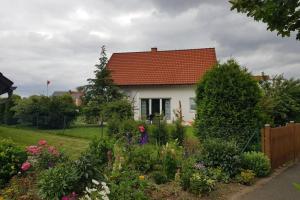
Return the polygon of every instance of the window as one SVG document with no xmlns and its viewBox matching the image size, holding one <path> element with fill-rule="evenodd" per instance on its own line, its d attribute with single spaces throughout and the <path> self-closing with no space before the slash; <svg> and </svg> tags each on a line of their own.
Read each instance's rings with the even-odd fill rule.
<svg viewBox="0 0 300 200">
<path fill-rule="evenodd" d="M 141 119 L 147 119 L 149 115 L 149 99 L 141 99 Z"/>
<path fill-rule="evenodd" d="M 170 103 L 170 99 L 162 99 L 162 112 L 164 116 L 165 116 L 167 120 L 170 120 L 171 118 L 171 112 Z"/>
<path fill-rule="evenodd" d="M 190 99 L 190 110 L 192 111 L 196 111 L 196 106 L 197 108 L 196 104 L 195 99 L 196 98 L 192 97 Z"/>
<path fill-rule="evenodd" d="M 149 119 L 150 115 L 161 114 L 163 114 L 167 120 L 170 120 L 171 118 L 171 114 L 170 99 L 154 98 L 152 99 L 141 99 L 141 119 Z"/>
</svg>

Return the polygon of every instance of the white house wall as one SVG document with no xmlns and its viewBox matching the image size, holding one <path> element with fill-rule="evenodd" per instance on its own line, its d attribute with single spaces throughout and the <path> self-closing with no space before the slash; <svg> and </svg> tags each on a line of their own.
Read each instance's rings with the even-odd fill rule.
<svg viewBox="0 0 300 200">
<path fill-rule="evenodd" d="M 195 97 L 195 85 L 168 85 L 164 86 L 126 86 L 120 87 L 128 96 L 134 103 L 134 118 L 137 120 L 141 119 L 141 99 L 145 99 L 168 98 L 172 101 L 170 102 L 171 110 L 171 118 L 170 122 L 176 119 L 173 110 L 178 109 L 179 107 L 179 101 L 181 101 L 182 110 L 183 116 L 184 121 L 188 123 L 194 120 L 195 116 L 195 111 L 190 110 L 190 99 Z"/>
</svg>

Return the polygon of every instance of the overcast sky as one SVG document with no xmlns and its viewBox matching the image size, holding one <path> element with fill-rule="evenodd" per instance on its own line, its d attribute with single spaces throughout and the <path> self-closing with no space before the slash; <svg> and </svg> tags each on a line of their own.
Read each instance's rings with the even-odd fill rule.
<svg viewBox="0 0 300 200">
<path fill-rule="evenodd" d="M 50 94 L 55 90 L 66 90 L 73 89 L 80 85 L 86 84 L 86 79 L 93 76 L 94 65 L 98 60 L 100 47 L 106 44 L 109 57 L 114 52 L 139 51 L 146 51 L 155 46 L 160 50 L 182 49 L 215 47 L 218 59 L 224 61 L 231 57 L 235 59 L 255 74 L 259 74 L 263 71 L 270 75 L 282 73 L 286 76 L 300 78 L 299 64 L 300 60 L 300 42 L 296 41 L 295 37 L 287 38 L 282 38 L 275 33 L 266 30 L 266 25 L 230 10 L 230 3 L 220 0 L 87 0 L 0 0 L 0 72 L 14 81 L 16 86 L 18 86 L 17 93 L 26 96 L 34 94 L 46 94 L 46 80 L 50 80 Z"/>
</svg>

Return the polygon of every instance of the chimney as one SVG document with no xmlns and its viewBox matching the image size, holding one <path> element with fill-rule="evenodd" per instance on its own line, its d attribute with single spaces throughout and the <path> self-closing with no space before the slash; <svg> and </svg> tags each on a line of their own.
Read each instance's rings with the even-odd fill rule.
<svg viewBox="0 0 300 200">
<path fill-rule="evenodd" d="M 151 50 L 151 52 L 157 52 L 157 47 L 152 47 Z"/>
</svg>

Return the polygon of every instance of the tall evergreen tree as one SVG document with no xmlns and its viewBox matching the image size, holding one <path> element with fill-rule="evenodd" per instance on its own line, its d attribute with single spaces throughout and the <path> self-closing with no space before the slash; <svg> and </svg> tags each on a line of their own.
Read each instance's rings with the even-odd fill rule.
<svg viewBox="0 0 300 200">
<path fill-rule="evenodd" d="M 89 84 L 85 86 L 85 92 L 84 101 L 86 105 L 85 109 L 84 109 L 86 114 L 92 117 L 98 117 L 101 110 L 101 105 L 102 107 L 105 103 L 112 102 L 110 101 L 121 99 L 123 96 L 118 87 L 114 84 L 112 79 L 110 70 L 107 67 L 108 59 L 106 54 L 106 50 L 105 46 L 102 46 L 99 60 L 99 64 L 95 64 L 96 70 L 94 71 L 95 75 L 95 78 L 91 78 L 87 80 Z"/>
</svg>

